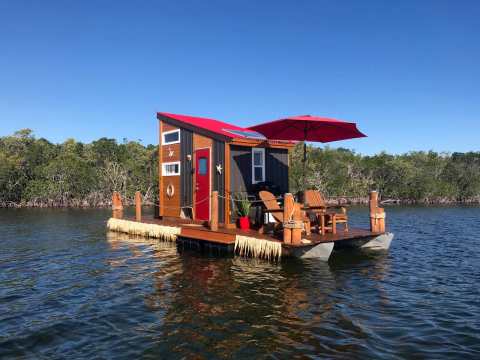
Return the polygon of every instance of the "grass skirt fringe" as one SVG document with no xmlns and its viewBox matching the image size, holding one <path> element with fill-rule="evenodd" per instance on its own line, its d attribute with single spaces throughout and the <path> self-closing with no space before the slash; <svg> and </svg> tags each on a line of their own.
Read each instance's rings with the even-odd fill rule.
<svg viewBox="0 0 480 360">
<path fill-rule="evenodd" d="M 234 251 L 241 256 L 249 256 L 257 258 L 261 258 L 269 260 L 279 260 L 281 256 L 282 250 L 281 242 L 277 242 L 249 237 L 240 235 L 236 235 Z"/>
<path fill-rule="evenodd" d="M 107 228 L 112 231 L 147 237 L 157 238 L 165 241 L 169 241 L 174 242 L 179 234 L 181 229 L 178 227 L 174 227 L 155 224 L 144 223 L 122 219 L 110 218 L 107 223 Z"/>
</svg>

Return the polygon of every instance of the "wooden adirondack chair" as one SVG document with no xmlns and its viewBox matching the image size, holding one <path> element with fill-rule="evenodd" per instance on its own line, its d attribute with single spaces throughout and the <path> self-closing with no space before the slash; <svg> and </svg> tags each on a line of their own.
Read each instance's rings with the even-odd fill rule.
<svg viewBox="0 0 480 360">
<path fill-rule="evenodd" d="M 267 191 L 260 191 L 259 196 L 263 203 L 266 209 L 266 212 L 271 214 L 276 221 L 275 228 L 274 230 L 280 230 L 283 228 L 284 218 L 284 209 L 280 207 L 277 200 L 273 194 Z M 310 233 L 310 220 L 304 213 L 303 215 L 304 230 L 308 236 Z M 300 206 L 297 203 L 296 206 Z"/>
<path fill-rule="evenodd" d="M 340 223 L 344 225 L 344 231 L 348 232 L 348 217 L 346 207 L 336 206 L 330 207 L 326 205 L 325 201 L 321 193 L 315 190 L 306 190 L 304 193 L 304 204 L 308 211 L 314 214 L 317 219 L 317 223 L 320 227 L 320 232 L 323 234 L 329 230 L 336 234 L 336 225 Z M 340 212 L 329 210 L 333 208 L 340 208 Z"/>
</svg>

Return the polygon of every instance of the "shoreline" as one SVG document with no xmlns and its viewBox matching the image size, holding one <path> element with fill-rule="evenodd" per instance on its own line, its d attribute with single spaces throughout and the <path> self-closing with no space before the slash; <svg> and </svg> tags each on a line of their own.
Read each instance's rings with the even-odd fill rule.
<svg viewBox="0 0 480 360">
<path fill-rule="evenodd" d="M 20 203 L 8 202 L 0 202 L 0 208 L 13 208 L 17 209 L 30 208 L 46 208 L 54 209 L 52 208 L 65 209 L 69 208 L 76 209 L 105 209 L 113 207 L 111 201 L 101 202 L 94 204 L 90 204 L 86 201 L 74 200 L 68 203 L 42 202 L 33 202 Z M 433 206 L 451 206 L 474 205 L 480 205 L 480 198 L 474 198 L 470 199 L 459 200 L 445 199 L 433 199 L 423 200 L 401 199 L 386 199 L 379 201 L 381 206 L 400 206 L 404 205 Z M 326 199 L 327 205 L 350 206 L 368 206 L 369 202 L 368 197 L 360 198 L 336 197 Z M 126 207 L 130 207 L 135 206 L 134 201 L 128 201 L 123 205 Z M 141 206 L 150 207 L 155 206 L 153 202 L 148 201 Z"/>
<path fill-rule="evenodd" d="M 463 199 L 461 200 L 444 198 L 430 199 L 417 200 L 411 199 L 379 199 L 379 203 L 381 206 L 398 205 L 466 205 L 480 205 L 480 197 L 475 197 L 473 198 Z M 325 200 L 328 205 L 369 205 L 369 198 L 367 197 L 358 198 L 340 197 L 332 197 Z"/>
</svg>

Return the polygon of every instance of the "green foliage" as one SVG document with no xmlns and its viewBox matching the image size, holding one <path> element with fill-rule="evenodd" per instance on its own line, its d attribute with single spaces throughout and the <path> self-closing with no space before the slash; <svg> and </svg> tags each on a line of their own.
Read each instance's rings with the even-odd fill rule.
<svg viewBox="0 0 480 360">
<path fill-rule="evenodd" d="M 158 182 L 158 147 L 151 145 L 146 147 L 134 141 L 119 144 L 113 139 L 102 138 L 89 144 L 85 144 L 69 139 L 61 144 L 53 144 L 42 138 L 36 139 L 30 129 L 23 129 L 10 136 L 0 137 L 0 207 L 15 204 L 59 206 L 74 206 L 79 204 L 96 206 L 109 203 L 113 190 L 119 190 L 126 199 L 133 199 L 135 191 L 141 191 L 145 196 L 146 201 L 154 201 Z"/>
<path fill-rule="evenodd" d="M 248 216 L 250 211 L 251 206 L 251 202 L 249 201 L 248 196 L 246 193 L 237 193 L 235 196 L 235 201 L 237 213 L 240 217 Z"/>
<path fill-rule="evenodd" d="M 328 196 L 345 196 L 364 197 L 371 190 L 378 190 L 383 198 L 387 198 L 417 202 L 470 201 L 478 201 L 480 197 L 480 152 L 460 153 L 451 154 L 421 151 L 398 155 L 391 155 L 384 152 L 373 156 L 362 156 L 350 150 L 344 149 L 318 148 L 309 146 L 305 180 L 305 187 L 318 189 Z M 290 160 L 291 168 L 290 176 L 291 190 L 295 192 L 303 189 L 303 182 L 304 176 L 302 160 L 303 154 L 303 142 L 292 151 Z"/>
<path fill-rule="evenodd" d="M 102 138 L 87 145 L 70 138 L 61 144 L 53 144 L 42 138 L 36 139 L 30 129 L 22 129 L 10 136 L 0 137 L 0 207 L 13 204 L 60 206 L 90 205 L 94 206 L 108 204 L 113 190 L 120 191 L 125 199 L 133 199 L 135 191 L 141 191 L 147 201 L 156 201 L 158 181 L 158 147 L 153 145 L 144 146 L 138 142 L 125 140 L 119 144 L 114 139 Z M 303 170 L 303 142 L 291 152 L 290 184 L 293 192 L 301 190 L 305 181 L 306 187 L 319 189 L 328 196 L 345 196 L 364 197 L 371 189 L 379 190 L 383 198 L 397 199 L 418 202 L 457 201 L 478 201 L 480 197 L 480 152 L 458 153 L 414 152 L 398 155 L 391 155 L 384 152 L 373 156 L 363 156 L 347 149 L 319 148 L 308 146 L 308 159 L 305 176 Z M 238 207 L 240 214 L 248 214 L 250 203 L 245 198 Z"/>
</svg>

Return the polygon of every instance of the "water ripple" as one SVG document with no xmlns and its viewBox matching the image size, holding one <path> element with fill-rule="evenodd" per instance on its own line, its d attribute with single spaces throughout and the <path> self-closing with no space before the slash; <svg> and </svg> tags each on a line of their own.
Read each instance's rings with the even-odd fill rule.
<svg viewBox="0 0 480 360">
<path fill-rule="evenodd" d="M 389 254 L 371 254 L 359 252 L 337 252 L 328 263 L 290 259 L 274 264 L 256 260 L 213 256 L 178 250 L 175 245 L 105 233 L 104 226 L 110 212 L 101 210 L 1 210 L 0 291 L 0 358 L 121 358 L 302 358 L 306 357 L 403 359 L 408 358 L 480 358 L 480 237 L 480 208 L 429 208 L 399 207 L 388 209 L 388 222 L 396 237 Z M 351 209 L 352 225 L 366 225 L 367 210 Z"/>
</svg>

